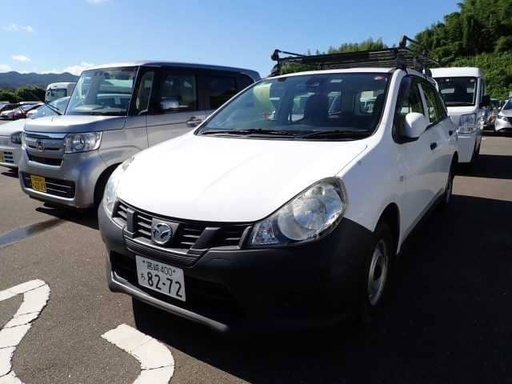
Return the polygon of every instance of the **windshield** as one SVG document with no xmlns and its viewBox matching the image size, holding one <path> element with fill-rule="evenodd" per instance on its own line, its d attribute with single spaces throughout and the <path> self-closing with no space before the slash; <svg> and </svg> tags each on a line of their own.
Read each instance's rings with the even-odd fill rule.
<svg viewBox="0 0 512 384">
<path fill-rule="evenodd" d="M 328 74 L 300 75 L 274 79 L 263 80 L 245 91 L 211 118 L 197 134 L 218 134 L 233 135 L 237 134 L 282 136 L 306 139 L 356 139 L 371 135 L 379 122 L 385 94 L 389 80 L 389 74 L 362 73 Z"/>
<path fill-rule="evenodd" d="M 439 86 L 439 89 L 445 102 L 446 106 L 469 106 L 475 104 L 477 84 L 477 78 L 473 77 L 446 77 L 444 78 L 435 78 Z"/>
<path fill-rule="evenodd" d="M 69 96 L 52 101 L 47 105 L 40 106 L 35 113 L 30 116 L 34 119 L 46 116 L 53 116 L 59 114 L 54 110 L 56 109 L 62 114 L 63 114 L 70 98 Z"/>
<path fill-rule="evenodd" d="M 503 110 L 512 110 L 512 100 L 508 100 L 504 105 L 502 109 Z"/>
<path fill-rule="evenodd" d="M 66 113 L 68 115 L 110 115 L 117 116 L 126 115 L 128 110 L 133 88 L 134 80 L 136 73 L 136 67 L 128 68 L 110 68 L 98 70 L 89 70 L 82 73 L 72 94 Z"/>
</svg>

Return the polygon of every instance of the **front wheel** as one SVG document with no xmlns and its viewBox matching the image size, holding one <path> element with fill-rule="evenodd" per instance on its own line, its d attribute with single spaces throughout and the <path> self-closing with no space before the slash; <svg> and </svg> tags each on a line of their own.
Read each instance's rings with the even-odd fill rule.
<svg viewBox="0 0 512 384">
<path fill-rule="evenodd" d="M 384 297 L 389 280 L 390 274 L 391 259 L 394 252 L 393 239 L 392 233 L 389 227 L 386 223 L 380 223 L 377 227 L 374 233 L 374 242 L 370 252 L 366 259 L 362 282 L 360 310 L 360 317 L 363 323 L 369 323 L 379 312 L 383 304 Z"/>
<path fill-rule="evenodd" d="M 453 185 L 455 173 L 455 167 L 456 161 L 454 160 L 451 164 L 445 189 L 441 203 L 441 207 L 445 207 L 450 203 L 453 193 Z"/>
</svg>

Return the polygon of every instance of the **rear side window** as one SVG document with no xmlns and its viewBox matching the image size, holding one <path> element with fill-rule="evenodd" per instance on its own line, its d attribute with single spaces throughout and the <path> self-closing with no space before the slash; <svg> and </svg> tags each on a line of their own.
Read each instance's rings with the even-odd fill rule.
<svg viewBox="0 0 512 384">
<path fill-rule="evenodd" d="M 173 110 L 168 112 L 187 111 L 193 111 L 198 109 L 197 85 L 196 76 L 187 74 L 178 74 L 170 72 L 163 72 L 159 81 L 157 94 L 156 98 L 158 102 L 168 101 L 172 100 L 177 102 L 179 106 L 178 110 Z"/>
<path fill-rule="evenodd" d="M 208 82 L 207 80 L 209 95 L 209 105 L 210 109 L 217 109 L 228 100 L 237 93 L 236 78 L 229 76 L 208 76 Z"/>
</svg>

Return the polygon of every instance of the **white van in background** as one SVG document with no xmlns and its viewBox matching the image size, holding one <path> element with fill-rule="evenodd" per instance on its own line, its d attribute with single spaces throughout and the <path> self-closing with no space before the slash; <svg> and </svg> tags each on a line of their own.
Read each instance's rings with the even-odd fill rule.
<svg viewBox="0 0 512 384">
<path fill-rule="evenodd" d="M 55 82 L 57 83 L 52 83 L 47 86 L 45 96 L 45 102 L 48 103 L 54 100 L 62 98 L 68 96 L 70 96 L 77 82 Z"/>
<path fill-rule="evenodd" d="M 483 71 L 475 67 L 450 67 L 448 68 L 432 68 L 432 77 L 436 80 L 440 92 L 445 102 L 449 114 L 452 119 L 458 126 L 459 163 L 472 164 L 479 153 L 483 131 L 484 121 L 484 107 L 490 104 L 490 96 L 486 95 L 486 86 Z"/>
</svg>

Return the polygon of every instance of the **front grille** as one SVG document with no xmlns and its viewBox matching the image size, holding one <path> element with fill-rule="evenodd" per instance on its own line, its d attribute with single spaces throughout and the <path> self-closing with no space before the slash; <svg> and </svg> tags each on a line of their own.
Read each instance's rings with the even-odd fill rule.
<svg viewBox="0 0 512 384">
<path fill-rule="evenodd" d="M 226 286 L 214 282 L 198 279 L 185 274 L 185 286 L 187 301 L 183 302 L 144 287 L 139 285 L 137 279 L 136 264 L 134 259 L 112 252 L 111 251 L 110 258 L 112 270 L 115 274 L 153 297 L 168 303 L 194 312 L 221 322 L 228 323 L 234 321 L 243 319 L 246 315 L 231 293 Z"/>
<path fill-rule="evenodd" d="M 62 159 L 47 158 L 31 155 L 33 154 L 27 153 L 29 160 L 35 162 L 48 165 L 59 166 L 62 164 Z"/>
<path fill-rule="evenodd" d="M 125 228 L 124 236 L 127 248 L 134 253 L 149 257 L 153 257 L 186 266 L 193 265 L 208 249 L 215 248 L 238 249 L 243 242 L 244 236 L 250 226 L 246 224 L 235 225 L 215 224 L 200 222 L 191 222 L 158 216 L 132 207 L 121 201 L 115 208 L 113 218 Z M 173 236 L 167 244 L 160 245 L 153 242 L 151 233 L 153 220 L 162 221 L 169 224 L 173 230 Z"/>
<path fill-rule="evenodd" d="M 13 152 L 4 152 L 4 161 L 5 163 L 9 163 L 14 164 L 14 159 Z"/>
<path fill-rule="evenodd" d="M 53 133 L 47 134 L 28 132 L 25 133 L 26 152 L 30 161 L 48 165 L 60 166 L 64 155 L 64 138 L 67 134 L 57 134 Z"/>
<path fill-rule="evenodd" d="M 45 178 L 47 194 L 60 197 L 69 198 L 74 198 L 75 194 L 75 183 L 71 181 L 55 179 L 51 178 Z M 22 179 L 25 187 L 32 189 L 32 184 L 30 174 L 26 173 L 22 173 Z"/>
</svg>

